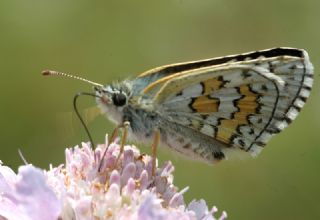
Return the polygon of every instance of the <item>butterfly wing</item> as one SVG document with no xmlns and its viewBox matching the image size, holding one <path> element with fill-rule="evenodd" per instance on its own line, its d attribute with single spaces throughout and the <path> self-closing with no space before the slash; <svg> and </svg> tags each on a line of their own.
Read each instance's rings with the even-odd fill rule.
<svg viewBox="0 0 320 220">
<path fill-rule="evenodd" d="M 174 122 L 193 129 L 218 140 L 227 147 L 236 147 L 257 154 L 274 134 L 278 133 L 294 120 L 305 103 L 310 93 L 313 80 L 313 68 L 305 51 L 291 48 L 279 48 L 269 50 L 221 58 L 164 66 L 142 74 L 137 78 L 144 79 L 151 79 L 147 87 L 140 91 L 144 94 L 150 96 L 159 113 Z"/>
</svg>

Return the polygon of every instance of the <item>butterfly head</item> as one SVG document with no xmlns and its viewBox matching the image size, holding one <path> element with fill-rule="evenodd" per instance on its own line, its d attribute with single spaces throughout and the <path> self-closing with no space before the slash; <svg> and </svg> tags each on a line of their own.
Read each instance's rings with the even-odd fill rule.
<svg viewBox="0 0 320 220">
<path fill-rule="evenodd" d="M 125 106 L 127 106 L 130 95 L 130 91 L 128 85 L 124 82 L 120 83 L 112 83 L 111 85 L 107 85 L 102 87 L 94 87 L 96 95 L 96 100 L 98 105 L 107 116 L 111 119 L 115 119 L 116 122 L 121 121 L 122 116 L 122 112 Z"/>
</svg>

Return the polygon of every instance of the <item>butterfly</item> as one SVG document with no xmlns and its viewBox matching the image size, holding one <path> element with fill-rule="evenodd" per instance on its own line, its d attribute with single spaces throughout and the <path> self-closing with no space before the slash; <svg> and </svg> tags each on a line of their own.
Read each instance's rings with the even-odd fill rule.
<svg viewBox="0 0 320 220">
<path fill-rule="evenodd" d="M 305 50 L 300 49 L 283 47 L 196 61 L 179 63 L 158 67 L 142 73 L 135 78 L 104 85 L 91 82 L 94 86 L 94 95 L 98 105 L 106 117 L 121 127 L 126 127 L 128 137 L 144 143 L 153 142 L 155 148 L 159 143 L 190 158 L 204 161 L 210 164 L 226 158 L 233 152 L 240 150 L 256 155 L 263 149 L 272 136 L 280 132 L 285 128 L 296 118 L 310 94 L 313 82 L 313 67 Z M 49 71 L 44 71 L 49 75 Z"/>
</svg>

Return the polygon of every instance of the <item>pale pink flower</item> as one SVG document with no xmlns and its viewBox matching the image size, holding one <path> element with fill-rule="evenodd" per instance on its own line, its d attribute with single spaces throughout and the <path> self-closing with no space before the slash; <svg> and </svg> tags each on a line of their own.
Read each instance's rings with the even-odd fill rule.
<svg viewBox="0 0 320 220">
<path fill-rule="evenodd" d="M 25 220 L 98 220 L 102 219 L 123 220 L 129 219 L 136 220 L 215 220 L 214 214 L 218 211 L 215 207 L 209 210 L 204 200 L 192 201 L 189 205 L 185 204 L 183 196 L 188 188 L 179 191 L 173 184 L 173 174 L 174 168 L 170 161 L 165 163 L 161 167 L 157 167 L 155 176 L 152 176 L 152 160 L 150 156 L 141 154 L 135 146 L 126 146 L 117 164 L 116 163 L 121 147 L 115 142 L 110 144 L 100 144 L 94 151 L 87 143 L 82 143 L 82 147 L 77 146 L 66 150 L 66 164 L 51 168 L 46 172 L 30 165 L 21 166 L 17 175 L 8 167 L 0 164 L 0 219 Z M 218 220 L 226 219 L 226 215 L 224 211 Z M 102 155 L 107 147 L 107 153 L 103 159 Z M 97 169 L 102 162 L 100 173 Z"/>
<path fill-rule="evenodd" d="M 8 167 L 0 165 L 0 219 L 15 219 L 23 220 L 40 219 L 47 220 L 58 219 L 61 212 L 60 204 L 53 190 L 47 185 L 45 176 L 42 170 L 36 168 L 30 165 L 22 166 L 20 167 L 17 175 Z"/>
</svg>

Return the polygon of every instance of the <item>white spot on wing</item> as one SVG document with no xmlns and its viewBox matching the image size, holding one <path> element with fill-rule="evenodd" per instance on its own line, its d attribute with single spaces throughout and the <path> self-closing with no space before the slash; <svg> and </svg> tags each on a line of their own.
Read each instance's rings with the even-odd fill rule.
<svg viewBox="0 0 320 220">
<path fill-rule="evenodd" d="M 285 121 L 279 121 L 275 123 L 275 127 L 279 129 L 280 130 L 282 130 L 288 126 L 288 123 Z"/>
<path fill-rule="evenodd" d="M 215 132 L 212 126 L 208 125 L 204 125 L 201 129 L 201 131 L 200 129 L 201 133 L 205 134 L 212 137 L 212 135 L 213 137 Z"/>
<path fill-rule="evenodd" d="M 302 88 L 300 92 L 300 95 L 305 98 L 308 98 L 310 94 L 310 91 L 306 89 Z"/>
<path fill-rule="evenodd" d="M 211 125 L 217 125 L 218 124 L 218 120 L 216 116 L 210 116 L 208 117 L 207 117 L 206 121 L 205 119 L 206 123 L 207 123 Z"/>
<path fill-rule="evenodd" d="M 231 73 L 229 73 L 223 76 L 223 80 L 226 81 L 228 81 L 229 82 L 224 85 L 227 87 L 231 87 L 238 86 L 242 84 L 243 84 L 244 80 L 242 76 L 242 74 L 243 70 L 235 70 Z"/>
<path fill-rule="evenodd" d="M 179 99 L 179 97 L 176 97 L 169 101 L 171 102 L 166 102 L 161 106 L 160 107 L 166 110 L 163 111 L 176 112 L 187 112 L 191 113 L 192 111 L 193 110 L 189 108 L 189 105 L 191 101 L 191 98 L 183 99 Z"/>
<path fill-rule="evenodd" d="M 203 89 L 201 84 L 197 83 L 198 84 L 195 84 L 182 90 L 182 96 L 189 97 L 197 97 L 202 94 L 202 89 Z"/>
<path fill-rule="evenodd" d="M 234 103 L 232 102 L 220 102 L 219 107 L 219 111 L 224 112 L 237 112 L 238 110 L 234 105 Z"/>
<path fill-rule="evenodd" d="M 287 114 L 287 117 L 292 120 L 294 120 L 297 116 L 299 113 L 297 109 L 293 107 L 291 108 L 290 109 Z"/>
<path fill-rule="evenodd" d="M 224 98 L 231 97 L 240 97 L 239 93 L 238 93 L 237 89 L 233 88 L 224 88 L 217 90 L 213 91 L 212 95 L 210 96 L 218 98 L 226 97 Z"/>
<path fill-rule="evenodd" d="M 302 108 L 305 103 L 305 102 L 298 98 L 298 99 L 295 100 L 294 105 L 300 108 Z"/>
<path fill-rule="evenodd" d="M 311 87 L 313 83 L 313 78 L 309 77 L 306 77 L 304 80 L 303 85 L 309 87 Z"/>
</svg>

